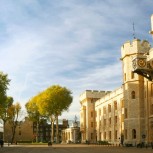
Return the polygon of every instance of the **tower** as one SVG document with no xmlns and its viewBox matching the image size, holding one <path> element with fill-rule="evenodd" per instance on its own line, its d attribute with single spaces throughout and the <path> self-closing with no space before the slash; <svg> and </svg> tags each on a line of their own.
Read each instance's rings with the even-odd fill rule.
<svg viewBox="0 0 153 153">
<path fill-rule="evenodd" d="M 95 102 L 99 99 L 105 96 L 105 95 L 110 92 L 108 91 L 86 90 L 85 92 L 80 95 L 80 102 L 81 106 L 80 113 L 80 124 L 81 138 L 81 142 L 85 142 L 88 141 L 92 143 L 97 141 L 97 137 L 96 124 L 96 120 L 97 112 L 95 110 Z"/>
<path fill-rule="evenodd" d="M 144 81 L 145 81 L 144 77 L 137 74 L 133 73 L 132 59 L 139 56 L 139 60 L 136 58 L 134 63 L 140 67 L 142 66 L 145 67 L 147 63 L 143 63 L 144 59 L 141 62 L 141 57 L 146 51 L 143 45 L 149 42 L 145 41 L 140 41 L 139 39 L 135 39 L 131 42 L 126 42 L 121 48 L 121 58 L 123 66 L 123 86 L 124 106 L 124 143 L 132 144 L 134 145 L 143 141 L 143 137 L 147 136 L 146 135 L 145 118 L 146 107 L 145 106 L 145 98 L 144 94 L 145 92 Z"/>
</svg>

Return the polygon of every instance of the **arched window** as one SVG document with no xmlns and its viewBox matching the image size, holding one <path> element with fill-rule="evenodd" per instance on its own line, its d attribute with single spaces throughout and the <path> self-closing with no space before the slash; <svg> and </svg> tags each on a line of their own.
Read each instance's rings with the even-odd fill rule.
<svg viewBox="0 0 153 153">
<path fill-rule="evenodd" d="M 136 130 L 134 128 L 132 131 L 132 139 L 136 139 Z"/>
<path fill-rule="evenodd" d="M 134 74 L 135 73 L 131 72 L 131 79 L 134 79 Z"/>
<path fill-rule="evenodd" d="M 132 91 L 131 94 L 131 98 L 134 99 L 135 99 L 135 91 Z"/>
<path fill-rule="evenodd" d="M 126 81 L 126 73 L 124 73 L 124 81 Z"/>
</svg>

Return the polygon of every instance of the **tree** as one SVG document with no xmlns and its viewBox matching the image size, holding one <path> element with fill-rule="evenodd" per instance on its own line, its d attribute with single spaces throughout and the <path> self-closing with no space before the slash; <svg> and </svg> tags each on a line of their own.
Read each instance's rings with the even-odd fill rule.
<svg viewBox="0 0 153 153">
<path fill-rule="evenodd" d="M 72 98 L 73 99 L 71 95 L 73 93 L 70 90 L 65 87 L 62 87 L 58 85 L 53 85 L 45 90 L 42 94 L 43 95 L 41 101 L 39 101 L 39 109 L 42 114 L 42 112 L 50 116 L 50 118 L 52 122 L 52 133 L 53 131 L 54 122 L 56 119 L 56 142 L 59 143 L 58 122 L 58 116 L 62 114 L 62 112 L 68 110 L 69 107 L 72 102 Z M 51 136 L 51 140 L 53 143 L 53 132 Z"/>
<path fill-rule="evenodd" d="M 12 106 L 13 102 L 13 98 L 11 97 L 5 97 L 4 101 L 2 102 L 4 103 L 0 103 L 0 117 L 3 121 L 3 141 L 5 138 L 5 125 L 7 121 L 9 118 L 8 111 L 11 106 Z"/>
<path fill-rule="evenodd" d="M 9 117 L 8 121 L 11 126 L 12 130 L 12 134 L 11 143 L 15 142 L 14 141 L 15 134 L 16 132 L 16 128 L 18 124 L 18 119 L 20 111 L 21 111 L 21 107 L 19 103 L 17 103 L 15 104 L 10 106 L 8 110 L 8 117 Z"/>
<path fill-rule="evenodd" d="M 39 123 L 41 118 L 41 114 L 39 113 L 38 106 L 37 107 L 38 100 L 40 96 L 41 95 L 38 95 L 34 97 L 27 102 L 25 106 L 30 120 L 36 123 L 36 128 L 37 126 L 36 131 L 36 142 L 38 142 L 38 135 Z"/>
<path fill-rule="evenodd" d="M 3 73 L 4 72 L 0 72 L 0 104 L 1 104 L 5 101 L 6 97 L 6 91 L 8 88 L 8 84 L 9 86 L 10 79 L 8 79 L 8 75 Z"/>
<path fill-rule="evenodd" d="M 9 78 L 8 80 L 8 75 L 3 73 L 4 72 L 0 72 L 0 119 L 4 120 L 3 121 L 3 127 L 4 129 L 7 118 L 7 110 L 9 105 L 13 102 L 13 98 L 11 97 L 7 97 L 6 92 L 8 88 L 10 80 Z M 3 133 L 3 140 L 4 138 L 5 130 Z"/>
</svg>

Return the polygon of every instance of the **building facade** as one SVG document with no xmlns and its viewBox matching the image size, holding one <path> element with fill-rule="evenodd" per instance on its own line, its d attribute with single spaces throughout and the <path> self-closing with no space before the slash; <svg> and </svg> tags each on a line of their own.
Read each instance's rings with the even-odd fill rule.
<svg viewBox="0 0 153 153">
<path fill-rule="evenodd" d="M 142 59 L 144 58 L 153 59 L 153 49 L 147 40 L 143 40 L 135 39 L 131 42 L 129 41 L 125 42 L 121 48 L 121 57 L 123 78 L 123 82 L 122 86 L 115 90 L 111 92 L 107 91 L 95 91 L 87 90 L 80 95 L 80 102 L 81 106 L 80 113 L 80 124 L 81 136 L 82 142 L 88 141 L 92 142 L 101 141 L 107 141 L 113 144 L 117 144 L 121 143 L 126 144 L 130 144 L 134 145 L 143 142 L 153 142 L 153 82 L 148 80 L 147 77 L 148 76 L 144 77 L 136 73 L 133 73 L 133 69 L 136 65 L 140 67 L 145 67 L 152 66 L 151 63 L 147 63 L 146 65 L 142 62 L 143 60 L 136 61 L 136 63 L 132 63 L 132 59 L 136 56 Z M 153 14 L 151 18 L 153 29 Z M 153 30 L 149 33 L 153 34 Z"/>
<path fill-rule="evenodd" d="M 4 131 L 3 126 L 3 122 L 0 118 L 0 139 L 3 139 L 3 135 Z"/>
<path fill-rule="evenodd" d="M 74 122 L 71 127 L 67 128 L 63 130 L 62 131 L 62 143 L 79 143 L 80 141 L 80 127 L 78 126 L 78 122 Z"/>
<path fill-rule="evenodd" d="M 25 120 L 18 123 L 16 128 L 14 141 L 17 142 L 36 142 L 37 125 L 36 123 L 31 121 L 28 117 L 25 117 Z M 39 123 L 38 128 L 38 142 L 47 142 L 51 140 L 51 124 L 46 121 L 47 120 L 43 120 Z M 6 123 L 5 128 L 5 136 L 4 140 L 7 142 L 11 142 L 12 134 L 12 129 L 10 124 L 8 123 Z M 62 139 L 62 130 L 67 128 L 69 126 L 68 124 L 68 120 L 64 119 L 62 120 L 62 124 L 59 124 L 59 140 L 61 143 Z M 54 125 L 54 139 L 56 142 L 56 125 Z"/>
</svg>

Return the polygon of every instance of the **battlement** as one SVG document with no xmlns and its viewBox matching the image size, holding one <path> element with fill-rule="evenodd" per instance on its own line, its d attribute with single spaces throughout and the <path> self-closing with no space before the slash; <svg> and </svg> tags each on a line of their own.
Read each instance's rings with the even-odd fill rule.
<svg viewBox="0 0 153 153">
<path fill-rule="evenodd" d="M 91 90 L 87 90 L 81 94 L 80 97 L 80 101 L 83 101 L 84 99 L 91 98 L 97 98 L 98 99 L 102 97 L 111 92 L 112 91 L 105 91 Z"/>
<path fill-rule="evenodd" d="M 119 95 L 123 95 L 123 87 L 122 86 L 118 88 L 108 94 L 107 94 L 100 99 L 96 101 L 95 106 L 96 107 L 109 101 L 119 96 Z"/>
<path fill-rule="evenodd" d="M 128 41 L 123 44 L 121 48 L 121 52 L 122 58 L 120 59 L 124 59 L 124 57 L 131 55 L 142 54 L 147 53 L 149 51 L 150 47 L 150 45 L 148 41 L 146 40 L 140 41 L 142 40 L 136 39 L 135 38 L 132 42 Z"/>
</svg>

